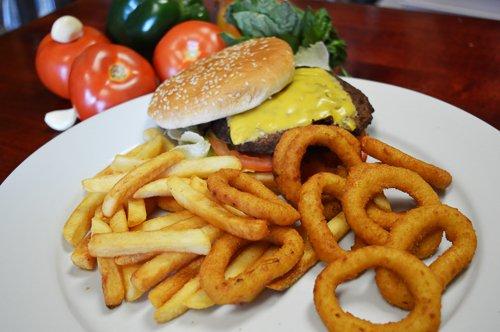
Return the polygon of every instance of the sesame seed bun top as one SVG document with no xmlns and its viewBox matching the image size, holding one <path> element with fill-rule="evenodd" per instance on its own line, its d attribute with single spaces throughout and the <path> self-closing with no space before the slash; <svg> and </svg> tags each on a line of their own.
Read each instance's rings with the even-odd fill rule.
<svg viewBox="0 0 500 332">
<path fill-rule="evenodd" d="M 272 95 L 280 91 L 292 80 L 294 71 L 294 63 L 293 52 L 287 43 L 277 38 L 272 37 L 255 39 L 232 46 L 208 57 L 197 61 L 184 71 L 162 83 L 156 90 L 149 105 L 148 114 L 162 127 L 168 129 L 180 128 L 209 122 L 246 111 L 259 105 Z"/>
</svg>

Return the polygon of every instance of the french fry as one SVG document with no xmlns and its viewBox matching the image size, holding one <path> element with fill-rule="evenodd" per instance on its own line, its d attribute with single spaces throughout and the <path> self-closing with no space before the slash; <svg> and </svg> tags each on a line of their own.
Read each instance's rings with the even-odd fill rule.
<svg viewBox="0 0 500 332">
<path fill-rule="evenodd" d="M 140 159 L 148 159 L 153 158 L 159 155 L 163 152 L 163 141 L 161 137 L 157 136 L 147 141 L 143 144 L 142 144 L 141 148 L 136 151 L 138 152 L 127 154 L 127 156 L 134 157 Z"/>
<path fill-rule="evenodd" d="M 190 179 L 190 183 L 189 183 L 193 188 L 201 193 L 205 194 L 208 197 L 213 199 L 214 198 L 208 188 L 208 186 L 206 180 L 199 178 L 201 177 L 194 176 Z"/>
<path fill-rule="evenodd" d="M 384 194 L 378 194 L 373 197 L 373 202 L 380 208 L 385 211 L 392 211 L 392 210 L 390 202 Z"/>
<path fill-rule="evenodd" d="M 134 193 L 133 198 L 145 198 L 159 196 L 171 196 L 171 194 L 167 184 L 167 178 L 163 178 L 156 180 L 149 183 L 140 188 Z"/>
<path fill-rule="evenodd" d="M 146 129 L 143 133 L 143 135 L 146 140 L 152 139 L 158 136 L 160 136 L 162 140 L 163 146 L 163 152 L 169 151 L 175 147 L 175 144 L 167 138 L 164 134 L 162 130 L 156 127 Z"/>
<path fill-rule="evenodd" d="M 267 243 L 259 242 L 250 245 L 241 252 L 231 263 L 225 271 L 225 279 L 235 277 L 245 271 L 256 261 L 261 257 L 269 246 Z M 203 289 L 200 289 L 183 303 L 190 309 L 205 309 L 216 304 L 211 300 Z"/>
<path fill-rule="evenodd" d="M 66 240 L 66 241 L 75 246 L 83 239 L 89 230 L 91 225 L 91 220 L 96 210 L 101 204 L 103 202 L 104 194 L 98 193 L 88 193 L 85 197 L 72 213 L 66 222 L 63 229 L 63 236 Z"/>
<path fill-rule="evenodd" d="M 121 155 L 116 155 L 113 161 L 109 167 L 115 173 L 125 173 L 131 170 L 144 163 L 147 160 Z"/>
<path fill-rule="evenodd" d="M 130 158 L 143 159 L 148 159 L 153 157 L 161 153 L 161 149 L 157 151 L 158 141 L 152 142 L 153 137 L 144 143 L 137 146 L 126 153 L 122 155 L 116 155 L 118 156 L 122 156 Z M 96 174 L 94 177 L 98 177 L 104 175 L 108 175 L 114 173 L 110 165 L 105 168 Z"/>
<path fill-rule="evenodd" d="M 163 323 L 171 320 L 181 315 L 189 309 L 183 304 L 185 300 L 191 296 L 198 290 L 200 286 L 199 277 L 195 277 L 189 281 L 176 293 L 166 302 L 159 308 L 155 311 L 154 316 L 155 320 L 159 323 Z"/>
<path fill-rule="evenodd" d="M 203 258 L 201 257 L 192 261 L 192 262 L 180 269 L 174 274 L 168 277 L 156 286 L 149 292 L 148 297 L 151 303 L 157 308 L 161 306 L 168 300 L 190 280 L 198 274 Z"/>
<path fill-rule="evenodd" d="M 213 157 L 208 157 L 197 159 L 184 160 L 173 166 L 162 174 L 166 177 L 171 176 L 186 177 L 197 176 L 203 178 L 205 178 L 221 169 L 227 168 L 240 170 L 242 168 L 241 161 L 237 157 L 231 156 L 211 156 Z"/>
<path fill-rule="evenodd" d="M 99 205 L 95 210 L 94 214 L 93 218 L 94 217 L 104 220 L 106 222 L 107 222 L 107 218 L 103 215 L 102 210 Z"/>
<path fill-rule="evenodd" d="M 327 225 L 329 229 L 334 235 L 336 240 L 339 241 L 350 229 L 343 212 L 340 212 L 340 213 L 329 221 L 328 221 Z"/>
<path fill-rule="evenodd" d="M 145 129 L 143 132 L 143 137 L 145 141 L 151 140 L 152 139 L 159 135 L 163 135 L 163 134 L 162 130 L 156 127 L 152 127 Z"/>
<path fill-rule="evenodd" d="M 206 292 L 202 289 L 199 289 L 193 294 L 185 300 L 183 304 L 188 308 L 190 309 L 194 309 L 199 310 L 208 308 L 214 306 L 215 304 L 208 296 Z"/>
<path fill-rule="evenodd" d="M 212 194 L 208 188 L 207 181 L 198 177 L 194 176 L 191 180 L 190 184 L 192 188 L 203 194 L 208 198 L 217 203 L 221 205 L 227 210 L 232 213 L 238 216 L 244 217 L 248 216 L 245 213 L 227 204 L 223 204 L 216 199 Z"/>
<path fill-rule="evenodd" d="M 102 205 L 102 211 L 105 216 L 110 217 L 119 209 L 121 205 L 137 191 L 141 187 L 145 184 L 153 180 L 164 171 L 184 158 L 184 156 L 181 152 L 175 151 L 168 151 L 142 164 L 125 175 L 105 196 Z"/>
<path fill-rule="evenodd" d="M 95 193 L 106 193 L 110 191 L 113 186 L 117 183 L 124 177 L 126 173 L 118 173 L 116 174 L 102 175 L 87 179 L 83 179 L 82 184 L 83 188 L 88 192 Z"/>
<path fill-rule="evenodd" d="M 278 187 L 275 181 L 274 176 L 272 173 L 268 172 L 269 173 L 245 173 L 251 176 L 255 179 L 261 182 L 268 188 L 274 192 L 280 194 L 279 188 Z"/>
<path fill-rule="evenodd" d="M 115 263 L 118 265 L 122 265 L 120 266 L 127 265 L 141 263 L 151 259 L 157 255 L 162 253 L 160 252 L 151 252 L 149 253 L 143 253 L 139 254 L 127 255 L 119 256 L 115 257 Z"/>
<path fill-rule="evenodd" d="M 181 221 L 179 221 L 179 222 L 161 229 L 164 230 L 179 230 L 194 229 L 201 228 L 207 226 L 207 222 L 206 222 L 201 218 L 197 216 L 193 216 L 189 218 Z"/>
<path fill-rule="evenodd" d="M 161 178 L 159 179 L 148 183 L 139 189 L 134 193 L 133 198 L 138 198 L 161 197 L 171 197 L 172 195 L 168 186 L 168 178 Z M 181 179 L 187 183 L 191 183 L 191 179 L 185 178 Z"/>
<path fill-rule="evenodd" d="M 75 248 L 71 256 L 71 259 L 74 265 L 82 269 L 91 270 L 95 269 L 96 265 L 96 258 L 90 255 L 88 249 L 88 244 L 90 240 L 91 234 L 89 233 L 81 240 Z"/>
<path fill-rule="evenodd" d="M 111 219 L 110 218 L 109 224 L 111 228 L 113 233 L 122 232 L 126 232 L 129 230 L 127 222 L 127 218 L 124 209 L 122 208 L 115 213 Z"/>
<path fill-rule="evenodd" d="M 92 237 L 97 234 L 109 233 L 113 232 L 111 228 L 105 221 L 98 217 L 93 217 L 92 219 L 90 233 L 91 231 Z"/>
<path fill-rule="evenodd" d="M 180 216 L 176 218 L 175 222 L 169 226 L 162 227 L 160 226 L 166 225 L 171 222 L 163 222 L 163 217 L 168 221 L 168 216 L 174 216 L 174 214 L 169 215 L 156 218 L 150 221 L 154 221 L 158 220 L 158 223 L 153 224 L 146 227 L 141 230 L 149 231 L 161 229 L 164 230 L 182 230 L 199 228 L 207 226 L 207 223 L 200 218 L 191 214 L 187 211 L 184 211 L 177 214 L 190 215 L 187 219 L 178 221 Z M 154 252 L 150 253 L 137 254 L 124 256 L 119 256 L 115 258 L 115 262 L 119 265 L 124 265 L 137 263 L 146 261 L 151 259 L 157 255 L 162 253 L 160 252 Z M 214 236 L 213 234 L 207 233 L 207 230 L 204 230 L 205 234 L 210 238 Z M 138 227 L 142 226 L 144 223 L 138 226 Z"/>
<path fill-rule="evenodd" d="M 97 207 L 95 211 L 93 219 L 94 218 L 95 218 L 99 219 L 104 222 L 104 223 L 109 224 L 110 218 L 106 217 L 103 215 L 101 207 Z"/>
<path fill-rule="evenodd" d="M 191 253 L 181 253 L 169 252 L 167 253 L 163 253 L 158 255 L 149 261 L 143 264 L 133 275 L 131 279 L 136 288 L 144 292 L 150 289 L 167 277 L 171 273 L 188 264 L 195 259 L 198 255 Z"/>
<path fill-rule="evenodd" d="M 111 258 L 104 258 L 98 257 L 97 259 L 99 270 L 101 274 L 101 279 L 104 298 L 105 303 L 108 308 L 113 308 L 121 304 L 124 298 L 125 294 L 121 273 L 119 266 L 115 264 L 114 260 Z"/>
<path fill-rule="evenodd" d="M 158 199 L 157 204 L 160 209 L 170 212 L 176 212 L 185 211 L 186 209 L 178 203 L 177 202 L 173 197 L 158 197 Z"/>
<path fill-rule="evenodd" d="M 159 217 L 147 220 L 141 224 L 133 228 L 134 231 L 142 230 L 143 231 L 150 231 L 159 230 L 164 228 L 175 224 L 179 222 L 193 217 L 192 213 L 186 210 L 183 211 L 167 214 Z"/>
<path fill-rule="evenodd" d="M 216 227 L 234 235 L 250 240 L 258 240 L 267 234 L 268 230 L 265 221 L 256 219 L 238 216 L 234 215 L 217 203 L 208 198 L 177 177 L 170 177 L 168 182 L 171 192 L 178 203 L 191 212 L 201 217 L 209 223 Z"/>
<path fill-rule="evenodd" d="M 99 177 L 112 174 L 114 173 L 110 166 L 108 166 L 106 167 L 94 175 L 94 177 Z"/>
<path fill-rule="evenodd" d="M 98 268 L 101 275 L 101 279 L 103 294 L 106 306 L 111 309 L 121 304 L 125 296 L 125 292 L 120 267 L 114 263 L 114 259 L 98 257 L 97 260 Z M 101 235 L 106 235 L 111 232 L 110 226 L 98 217 L 94 217 L 92 220 L 91 235 L 92 233 L 91 239 L 96 236 Z"/>
<path fill-rule="evenodd" d="M 211 243 L 212 243 L 223 234 L 223 231 L 211 225 L 208 225 L 201 228 L 200 229 L 209 239 Z"/>
<path fill-rule="evenodd" d="M 251 265 L 264 254 L 269 247 L 269 243 L 260 242 L 256 243 L 253 243 L 248 246 L 239 254 L 234 259 L 227 268 L 225 272 L 225 278 L 227 279 L 235 277 L 240 274 L 247 270 Z"/>
<path fill-rule="evenodd" d="M 140 298 L 144 293 L 136 288 L 131 282 L 131 278 L 133 274 L 141 265 L 139 264 L 134 264 L 132 265 L 127 265 L 122 267 L 122 273 L 125 291 L 125 299 L 129 302 L 135 301 L 136 300 Z"/>
<path fill-rule="evenodd" d="M 211 245 L 209 236 L 201 229 L 189 229 L 181 231 L 153 231 L 147 232 L 143 231 L 103 234 L 93 235 L 88 245 L 90 254 L 96 257 L 112 257 L 142 253 L 146 253 L 162 251 L 185 252 L 205 255 L 209 252 Z"/>
<path fill-rule="evenodd" d="M 128 214 L 127 223 L 129 228 L 136 226 L 142 223 L 146 220 L 147 216 L 145 203 L 144 199 L 134 199 L 132 198 L 128 200 Z"/>
<path fill-rule="evenodd" d="M 167 277 L 169 274 L 192 261 L 197 256 L 192 254 L 182 253 L 166 252 L 158 255 L 141 266 L 134 274 L 132 278 L 132 281 L 137 288 L 143 291 L 147 291 L 154 286 Z M 211 242 L 215 241 L 219 237 L 222 232 L 214 227 L 212 226 L 206 226 L 200 229 L 200 231 L 204 232 Z"/>
</svg>

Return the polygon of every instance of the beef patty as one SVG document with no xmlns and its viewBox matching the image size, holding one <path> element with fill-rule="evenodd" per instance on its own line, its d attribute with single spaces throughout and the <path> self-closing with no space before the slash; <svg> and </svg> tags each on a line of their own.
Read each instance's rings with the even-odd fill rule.
<svg viewBox="0 0 500 332">
<path fill-rule="evenodd" d="M 283 132 L 279 132 L 267 135 L 256 140 L 237 145 L 232 144 L 230 133 L 226 117 L 207 124 L 208 129 L 212 131 L 217 137 L 227 143 L 229 147 L 238 151 L 246 153 L 263 154 L 273 154 L 276 146 Z M 362 92 L 343 80 L 337 77 L 343 88 L 351 97 L 353 103 L 357 111 L 357 116 L 355 120 L 356 124 L 356 128 L 352 134 L 358 135 L 364 131 L 371 122 L 374 110 L 367 97 Z M 314 124 L 332 124 L 333 120 L 331 116 L 314 122 Z"/>
</svg>

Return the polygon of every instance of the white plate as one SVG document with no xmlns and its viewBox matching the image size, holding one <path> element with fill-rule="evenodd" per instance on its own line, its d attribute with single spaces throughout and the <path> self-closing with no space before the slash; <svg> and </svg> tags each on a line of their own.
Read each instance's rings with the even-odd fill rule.
<svg viewBox="0 0 500 332">
<path fill-rule="evenodd" d="M 145 112 L 149 95 L 124 104 L 80 124 L 55 138 L 24 161 L 0 186 L 1 233 L 0 238 L 1 287 L 0 326 L 3 331 L 74 331 L 83 330 L 106 331 L 114 330 L 125 331 L 175 330 L 208 331 L 230 330 L 245 331 L 318 331 L 324 328 L 313 306 L 312 291 L 315 277 L 322 267 L 318 265 L 287 292 L 280 295 L 266 290 L 252 305 L 224 306 L 202 311 L 191 311 L 170 323 L 158 326 L 152 321 L 153 308 L 145 298 L 137 303 L 126 303 L 110 311 L 103 305 L 98 273 L 78 270 L 70 262 L 70 247 L 63 241 L 61 230 L 66 218 L 84 195 L 79 181 L 91 176 L 109 162 L 116 153 L 126 150 L 141 142 L 143 129 L 154 125 Z M 454 182 L 442 199 L 445 203 L 457 207 L 473 221 L 478 236 L 479 244 L 473 263 L 444 294 L 441 327 L 443 331 L 497 330 L 500 326 L 499 282 L 500 278 L 499 215 L 499 194 L 500 136 L 497 130 L 465 112 L 443 102 L 415 92 L 393 86 L 357 79 L 348 80 L 368 95 L 376 111 L 370 133 L 416 156 L 445 167 L 454 175 Z M 371 272 L 361 278 L 342 286 L 342 304 L 354 313 L 379 322 L 401 318 L 403 313 L 387 305 L 377 292 Z"/>
</svg>

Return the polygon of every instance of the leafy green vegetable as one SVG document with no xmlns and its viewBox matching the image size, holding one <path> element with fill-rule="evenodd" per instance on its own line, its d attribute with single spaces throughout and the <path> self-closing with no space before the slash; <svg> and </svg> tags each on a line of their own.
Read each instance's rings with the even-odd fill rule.
<svg viewBox="0 0 500 332">
<path fill-rule="evenodd" d="M 345 60 L 347 56 L 346 48 L 346 44 L 344 40 L 340 39 L 334 39 L 332 40 L 326 41 L 326 46 L 330 54 L 330 66 L 333 68 L 343 63 Z"/>
<path fill-rule="evenodd" d="M 280 2 L 273 0 L 238 0 L 228 7 L 226 14 L 226 20 L 230 23 L 238 27 L 242 34 L 242 37 L 236 39 L 226 34 L 223 39 L 231 45 L 251 38 L 271 36 L 275 36 L 284 39 L 291 45 L 294 50 L 297 50 L 300 43 L 299 40 L 303 12 L 297 9 L 288 2 Z"/>
<path fill-rule="evenodd" d="M 303 46 L 307 46 L 315 43 L 319 41 L 324 41 L 328 39 L 330 35 L 332 28 L 331 20 L 327 11 L 323 8 L 315 12 L 308 8 L 305 12 L 303 20 L 302 42 Z"/>
<path fill-rule="evenodd" d="M 319 41 L 324 41 L 330 55 L 330 65 L 334 67 L 344 62 L 346 57 L 346 43 L 338 37 L 336 30 L 332 26 L 331 18 L 325 8 L 314 11 L 309 8 L 304 11 L 286 1 L 272 0 L 237 0 L 228 7 L 226 14 L 226 21 L 236 26 L 242 33 L 241 37 L 235 38 L 225 33 L 221 36 L 228 45 L 233 45 L 252 38 L 274 36 L 287 41 L 295 52 L 298 50 L 299 46 L 307 47 Z"/>
</svg>

